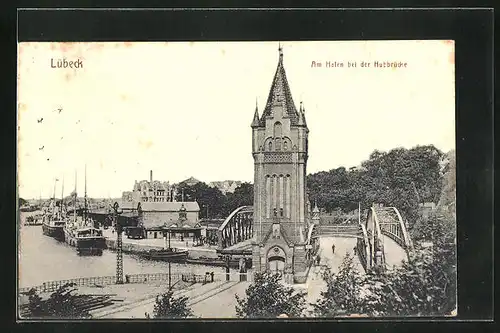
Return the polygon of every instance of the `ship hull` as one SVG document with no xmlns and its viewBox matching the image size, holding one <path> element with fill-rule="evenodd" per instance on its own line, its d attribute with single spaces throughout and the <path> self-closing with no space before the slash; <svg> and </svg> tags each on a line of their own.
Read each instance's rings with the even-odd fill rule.
<svg viewBox="0 0 500 333">
<path fill-rule="evenodd" d="M 106 242 L 104 237 L 81 237 L 83 238 L 73 236 L 70 232 L 66 231 L 65 235 L 66 243 L 71 246 L 75 248 L 76 252 L 80 255 L 91 255 L 91 256 L 95 255 L 99 256 L 103 254 L 103 250 L 106 249 Z"/>
<path fill-rule="evenodd" d="M 44 223 L 43 225 L 42 223 L 42 233 L 47 236 L 54 238 L 59 241 L 64 241 L 65 237 L 64 230 L 62 226 L 51 226 Z"/>
<path fill-rule="evenodd" d="M 152 260 L 160 261 L 175 262 L 185 262 L 187 258 L 188 254 L 188 251 L 160 251 L 150 250 L 152 251 L 147 251 L 140 253 L 140 256 L 144 257 L 145 259 Z"/>
<path fill-rule="evenodd" d="M 195 264 L 209 266 L 222 267 L 226 267 L 228 263 L 224 260 L 219 259 L 203 258 L 199 258 L 197 259 L 188 259 L 187 258 L 186 263 L 191 264 Z M 238 269 L 239 267 L 239 260 L 237 259 L 233 259 L 229 261 L 229 267 L 234 269 Z M 252 264 L 251 260 L 247 260 L 246 263 L 247 268 L 252 268 Z"/>
</svg>

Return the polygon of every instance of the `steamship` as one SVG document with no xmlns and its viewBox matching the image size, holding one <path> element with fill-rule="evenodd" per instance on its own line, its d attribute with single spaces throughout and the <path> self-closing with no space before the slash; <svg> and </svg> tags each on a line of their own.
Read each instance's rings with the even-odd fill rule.
<svg viewBox="0 0 500 333">
<path fill-rule="evenodd" d="M 64 241 L 64 230 L 63 230 L 65 223 L 64 214 L 63 200 L 61 200 L 59 206 L 57 206 L 55 196 L 55 188 L 57 180 L 54 183 L 54 195 L 52 201 L 49 206 L 42 218 L 43 219 L 42 226 L 42 231 L 44 235 L 54 238 L 60 241 Z M 62 193 L 64 188 L 64 184 L 63 182 Z"/>
<path fill-rule="evenodd" d="M 81 217 L 77 217 L 77 209 L 76 204 L 77 200 L 76 181 L 76 175 L 75 177 L 75 189 L 73 193 L 74 201 L 73 218 L 68 220 L 65 224 L 64 229 L 64 234 L 66 243 L 71 246 L 74 247 L 79 255 L 102 255 L 103 251 L 106 247 L 106 242 L 101 230 L 95 227 L 93 221 L 88 216 L 88 210 L 86 186 L 86 176 L 85 179 L 85 190 L 83 216 Z"/>
</svg>

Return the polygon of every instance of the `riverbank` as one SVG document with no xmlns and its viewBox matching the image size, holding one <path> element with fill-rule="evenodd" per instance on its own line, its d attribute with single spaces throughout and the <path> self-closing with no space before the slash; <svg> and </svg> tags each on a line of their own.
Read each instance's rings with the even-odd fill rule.
<svg viewBox="0 0 500 333">
<path fill-rule="evenodd" d="M 164 249 L 165 243 L 164 238 L 148 239 L 128 239 L 124 233 L 122 240 L 122 250 L 124 253 L 137 254 L 144 251 Z M 202 257 L 213 258 L 218 258 L 215 246 L 193 246 L 188 242 L 183 242 L 175 239 L 170 241 L 170 247 L 188 251 L 188 258 L 195 259 Z M 116 233 L 114 233 L 110 230 L 104 230 L 103 234 L 106 238 L 106 244 L 109 250 L 116 250 Z"/>
</svg>

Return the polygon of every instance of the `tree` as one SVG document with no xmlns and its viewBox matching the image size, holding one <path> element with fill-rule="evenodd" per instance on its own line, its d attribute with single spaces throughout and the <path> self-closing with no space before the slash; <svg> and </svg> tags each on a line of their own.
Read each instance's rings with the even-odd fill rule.
<svg viewBox="0 0 500 333">
<path fill-rule="evenodd" d="M 418 238 L 414 239 L 415 249 L 410 256 L 408 262 L 404 262 L 402 266 L 380 274 L 373 274 L 369 277 L 370 283 L 367 301 L 369 312 L 375 315 L 395 316 L 440 315 L 449 315 L 456 307 L 456 288 L 457 284 L 456 269 L 456 254 L 454 217 L 445 212 L 437 210 L 430 218 Z"/>
<path fill-rule="evenodd" d="M 21 207 L 29 203 L 28 202 L 28 201 L 24 199 L 19 197 L 18 202 L 19 207 Z"/>
<path fill-rule="evenodd" d="M 156 296 L 156 301 L 153 312 L 154 318 L 187 318 L 193 316 L 193 314 L 187 303 L 189 299 L 185 296 L 177 298 L 173 297 L 173 290 L 166 291 L 168 292 Z"/>
<path fill-rule="evenodd" d="M 280 280 L 279 274 L 274 274 L 267 272 L 256 272 L 254 282 L 246 289 L 246 298 L 241 298 L 237 295 L 235 295 L 237 302 L 236 311 L 238 318 L 275 318 L 281 315 L 285 315 L 289 317 L 298 317 L 302 316 L 306 305 L 305 298 L 305 292 L 296 292 L 292 287 L 284 285 Z"/>
<path fill-rule="evenodd" d="M 366 280 L 354 266 L 353 257 L 347 253 L 344 258 L 337 274 L 333 274 L 328 267 L 323 273 L 323 278 L 327 285 L 326 290 L 321 292 L 321 296 L 313 306 L 313 315 L 321 317 L 334 317 L 339 315 L 352 314 L 360 314 L 365 313 L 365 301 L 363 298 L 363 290 Z"/>
<path fill-rule="evenodd" d="M 210 218 L 225 218 L 227 215 L 227 197 L 217 188 L 211 187 L 201 181 L 191 186 L 184 183 L 180 183 L 176 199 L 178 201 L 197 201 L 201 209 L 200 212 L 200 218 L 206 218 L 208 213 Z M 209 210 L 203 208 L 209 206 Z"/>
<path fill-rule="evenodd" d="M 28 308 L 28 317 L 41 318 L 45 317 L 62 318 L 90 318 L 91 316 L 87 310 L 85 310 L 78 306 L 79 300 L 84 296 L 74 294 L 75 288 L 75 284 L 69 283 L 60 287 L 45 300 L 40 297 L 35 289 L 31 289 L 28 293 L 29 300 L 27 310 Z"/>
<path fill-rule="evenodd" d="M 253 189 L 253 185 L 249 183 L 243 183 L 235 189 L 233 193 L 226 193 L 227 201 L 227 212 L 230 213 L 239 207 L 244 206 L 249 206 L 253 205 L 254 195 Z"/>
</svg>

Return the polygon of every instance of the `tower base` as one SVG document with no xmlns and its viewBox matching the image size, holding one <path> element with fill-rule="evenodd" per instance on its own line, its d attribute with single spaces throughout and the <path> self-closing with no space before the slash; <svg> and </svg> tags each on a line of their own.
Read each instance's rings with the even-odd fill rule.
<svg viewBox="0 0 500 333">
<path fill-rule="evenodd" d="M 252 260 L 253 266 L 252 268 L 254 272 L 273 272 L 280 273 L 286 283 L 293 284 L 301 284 L 306 282 L 307 278 L 312 262 L 311 254 L 304 244 L 293 244 L 289 246 L 282 240 L 278 240 L 264 244 L 252 243 Z"/>
</svg>

